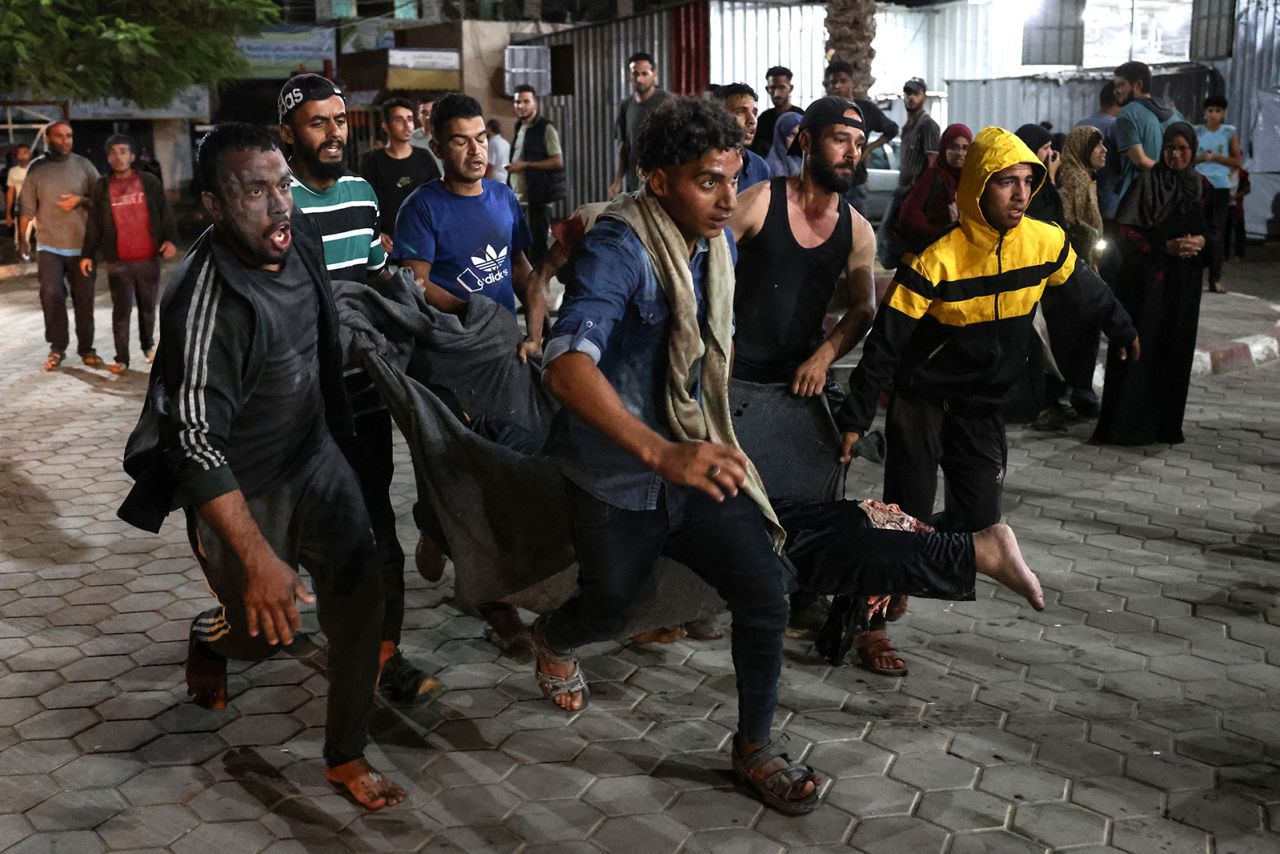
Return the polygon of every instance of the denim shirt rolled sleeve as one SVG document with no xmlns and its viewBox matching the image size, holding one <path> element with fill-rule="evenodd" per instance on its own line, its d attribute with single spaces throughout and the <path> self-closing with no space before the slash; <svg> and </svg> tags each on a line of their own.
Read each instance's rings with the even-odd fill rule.
<svg viewBox="0 0 1280 854">
<path fill-rule="evenodd" d="M 573 256 L 565 276 L 565 298 L 543 354 L 544 366 L 569 352 L 583 352 L 592 359 L 630 412 L 660 435 L 671 437 L 663 400 L 669 363 L 668 342 L 671 309 L 642 242 L 630 227 L 613 219 L 603 219 L 589 232 Z M 663 480 L 638 459 L 565 408 L 557 413 L 546 448 L 568 480 L 595 497 L 621 509 L 644 510 L 656 508 Z M 690 261 L 700 323 L 705 326 L 706 303 L 704 295 L 708 242 L 700 239 Z M 732 256 L 737 251 L 726 229 Z"/>
</svg>

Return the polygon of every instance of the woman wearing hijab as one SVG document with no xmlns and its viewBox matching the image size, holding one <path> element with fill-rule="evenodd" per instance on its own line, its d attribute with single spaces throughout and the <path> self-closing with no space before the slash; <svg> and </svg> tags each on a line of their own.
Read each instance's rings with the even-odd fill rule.
<svg viewBox="0 0 1280 854">
<path fill-rule="evenodd" d="M 1063 209 L 1063 225 L 1077 255 L 1096 269 L 1099 246 L 1103 232 L 1103 223 L 1097 199 L 1095 176 L 1105 166 L 1107 151 L 1101 132 L 1096 128 L 1085 125 L 1074 128 L 1065 139 L 1057 186 Z"/>
<path fill-rule="evenodd" d="M 1040 190 L 1032 198 L 1024 215 L 1047 222 L 1051 222 L 1063 225 L 1062 202 L 1057 191 L 1057 173 L 1061 161 L 1059 153 L 1052 148 L 1052 132 L 1039 124 L 1026 124 L 1014 132 L 1036 155 L 1046 168 L 1047 176 Z"/>
<path fill-rule="evenodd" d="M 801 157 L 788 155 L 788 150 L 803 115 L 796 113 L 786 113 L 779 117 L 775 126 L 773 140 L 767 159 L 773 177 L 794 177 L 799 175 L 801 168 Z"/>
<path fill-rule="evenodd" d="M 971 130 L 963 124 L 952 124 L 947 127 L 941 136 L 938 149 L 941 154 L 933 165 L 924 170 L 908 192 L 899 209 L 896 227 L 911 252 L 917 254 L 932 243 L 958 219 L 956 196 L 960 173 L 973 135 Z"/>
<path fill-rule="evenodd" d="M 1198 135 L 1188 123 L 1176 122 L 1165 131 L 1159 160 L 1153 169 L 1142 174 L 1123 197 L 1117 212 L 1121 272 L 1116 282 L 1116 295 L 1132 317 L 1143 345 L 1141 361 L 1120 360 L 1118 353 L 1108 353 L 1102 410 L 1093 441 L 1102 444 L 1135 445 L 1183 442 L 1182 424 L 1196 340 L 1207 228 L 1201 201 L 1201 179 L 1195 168 Z"/>
<path fill-rule="evenodd" d="M 1092 126 L 1079 126 L 1070 132 L 1064 142 L 1057 187 L 1062 207 L 1062 224 L 1077 256 L 1096 270 L 1103 232 L 1103 225 L 1097 198 L 1095 174 L 1105 166 L 1107 151 L 1101 132 Z M 1081 329 L 1050 303 L 1043 304 L 1052 347 L 1052 352 L 1061 377 L 1047 377 L 1048 407 L 1041 415 L 1040 427 L 1049 427 L 1070 420 L 1065 413 L 1068 408 L 1077 416 L 1096 417 L 1100 410 L 1100 400 L 1092 388 L 1099 347 L 1099 335 L 1093 329 Z M 1069 408 L 1062 403 L 1069 399 Z"/>
</svg>

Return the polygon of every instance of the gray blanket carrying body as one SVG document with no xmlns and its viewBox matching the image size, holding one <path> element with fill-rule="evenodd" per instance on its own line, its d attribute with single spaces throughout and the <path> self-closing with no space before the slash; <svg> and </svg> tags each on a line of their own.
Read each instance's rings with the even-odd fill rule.
<svg viewBox="0 0 1280 854">
<path fill-rule="evenodd" d="M 788 384 L 760 384 L 734 378 L 730 387 L 730 401 L 734 430 L 744 450 L 760 472 L 771 499 L 778 501 L 834 501 L 844 499 L 847 465 L 840 463 L 841 439 L 825 395 L 801 397 L 792 394 Z"/>
<path fill-rule="evenodd" d="M 447 389 L 472 422 L 485 421 L 490 434 L 521 434 L 525 441 L 546 435 L 557 406 L 541 385 L 539 367 L 520 363 L 516 350 L 524 335 L 512 314 L 488 299 L 474 295 L 462 317 L 442 313 L 427 305 L 411 281 L 401 276 L 379 291 L 356 283 L 334 282 L 346 360 L 363 363 L 409 446 L 420 503 L 433 513 L 444 535 L 455 571 L 455 601 L 467 609 L 501 599 L 540 613 L 561 604 L 574 590 L 578 576 L 564 479 L 551 458 L 523 453 L 485 438 L 463 423 L 433 389 Z M 723 610 L 721 599 L 686 567 L 663 558 L 654 595 L 638 607 L 624 635 L 681 623 Z"/>
</svg>

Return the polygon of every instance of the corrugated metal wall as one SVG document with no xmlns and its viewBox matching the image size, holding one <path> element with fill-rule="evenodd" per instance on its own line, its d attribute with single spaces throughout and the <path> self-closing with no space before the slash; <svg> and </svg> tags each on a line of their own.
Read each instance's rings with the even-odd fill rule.
<svg viewBox="0 0 1280 854">
<path fill-rule="evenodd" d="M 559 129 L 565 151 L 569 196 L 561 214 L 584 202 L 604 199 L 617 162 L 613 128 L 619 103 L 631 90 L 625 66 L 627 56 L 642 49 L 656 56 L 660 85 L 675 92 L 686 86 L 700 92 L 706 83 L 749 82 L 763 97 L 764 72 L 772 64 L 788 64 L 797 75 L 796 101 L 804 103 L 821 95 L 825 10 L 822 4 L 807 4 L 705 0 L 614 21 L 521 40 L 519 44 L 573 45 L 574 94 L 542 97 L 542 109 Z M 699 68 L 692 69 L 690 51 L 701 48 Z M 688 42 L 689 37 L 701 39 L 696 46 Z"/>
<path fill-rule="evenodd" d="M 1232 58 L 1226 70 L 1228 99 L 1230 104 L 1229 120 L 1239 127 L 1242 149 L 1248 156 L 1250 143 L 1276 145 L 1277 139 L 1251 140 L 1253 119 L 1257 112 L 1256 92 L 1260 89 L 1275 89 L 1280 86 L 1280 0 L 1237 0 L 1237 24 Z"/>
<path fill-rule="evenodd" d="M 949 121 L 965 123 L 976 131 L 982 127 L 994 125 L 1012 130 L 1026 123 L 1049 120 L 1056 130 L 1067 130 L 1078 120 L 1096 112 L 1099 90 L 1112 77 L 1107 71 L 1092 71 L 985 80 L 948 80 L 949 104 Z M 1162 99 L 1170 101 L 1185 115 L 1198 121 L 1199 105 L 1212 88 L 1217 73 L 1208 67 L 1182 66 L 1170 69 L 1156 68 L 1153 75 L 1153 93 Z"/>
<path fill-rule="evenodd" d="M 819 3 L 772 4 L 756 2 L 714 2 L 710 4 L 711 26 L 710 81 L 715 83 L 746 82 L 758 91 L 761 99 L 761 111 L 771 105 L 764 90 L 766 70 L 770 67 L 783 64 L 794 72 L 792 101 L 803 106 L 823 95 L 824 47 L 826 39 L 825 6 Z"/>
</svg>

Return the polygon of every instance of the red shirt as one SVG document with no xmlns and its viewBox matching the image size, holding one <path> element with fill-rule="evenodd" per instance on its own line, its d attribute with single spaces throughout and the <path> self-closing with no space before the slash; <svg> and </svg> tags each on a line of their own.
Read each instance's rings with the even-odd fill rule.
<svg viewBox="0 0 1280 854">
<path fill-rule="evenodd" d="M 138 172 L 132 170 L 125 178 L 111 176 L 109 180 L 109 192 L 112 216 L 116 228 L 118 259 L 123 262 L 147 260 L 157 257 L 157 247 L 152 236 L 151 222 L 144 191 L 142 179 Z"/>
</svg>

